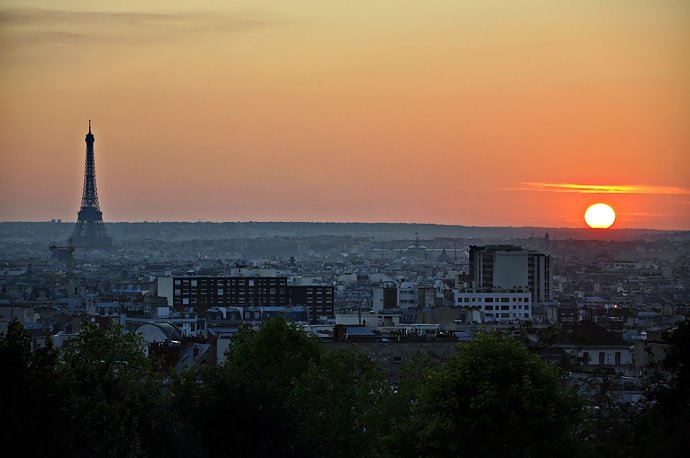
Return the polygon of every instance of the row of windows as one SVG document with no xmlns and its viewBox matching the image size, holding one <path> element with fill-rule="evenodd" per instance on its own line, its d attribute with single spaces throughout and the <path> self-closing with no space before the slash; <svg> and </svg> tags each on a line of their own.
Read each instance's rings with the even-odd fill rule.
<svg viewBox="0 0 690 458">
<path fill-rule="evenodd" d="M 239 298 L 225 297 L 226 298 L 220 297 L 219 298 L 211 297 L 206 300 L 206 305 L 243 305 L 247 304 L 256 305 L 287 305 L 288 302 L 286 297 L 272 298 L 266 298 L 260 297 L 255 300 L 251 298 L 248 299 L 243 297 Z M 187 297 L 181 298 L 174 298 L 174 305 L 195 305 L 200 303 L 196 297 L 188 298 Z"/>
<path fill-rule="evenodd" d="M 246 287 L 242 288 L 229 286 L 227 289 L 229 295 L 234 292 L 241 294 L 251 294 L 255 293 L 272 294 L 285 294 L 287 289 L 286 287 L 276 288 L 255 287 L 251 288 Z M 188 288 L 174 288 L 174 295 L 205 295 L 216 291 L 218 295 L 224 294 L 225 288 L 193 288 L 195 287 Z M 333 294 L 333 290 L 319 288 L 314 290 L 310 289 L 306 291 L 306 295 L 326 295 Z"/>
<path fill-rule="evenodd" d="M 276 297 L 266 298 L 267 297 L 249 298 L 242 297 L 234 298 L 230 297 L 222 298 L 224 297 L 217 298 L 213 297 L 208 299 L 208 304 L 216 304 L 220 305 L 225 304 L 244 304 L 249 303 L 261 305 L 274 305 L 279 304 L 284 305 L 287 303 L 287 299 L 283 297 L 275 298 Z M 197 297 L 180 297 L 174 299 L 174 304 L 179 305 L 194 305 L 202 303 Z M 315 300 L 307 297 L 306 304 L 333 304 L 333 298 L 328 297 Z"/>
<path fill-rule="evenodd" d="M 248 320 L 255 319 L 259 319 L 260 317 L 261 312 L 257 311 L 245 311 L 244 314 L 244 319 Z M 327 314 L 329 313 L 329 310 L 321 308 L 316 309 L 317 312 L 323 312 Z"/>
<path fill-rule="evenodd" d="M 218 294 L 223 294 L 224 288 L 219 285 L 216 287 L 203 287 L 198 288 L 193 286 L 189 287 L 183 286 L 179 288 L 175 288 L 175 295 L 186 294 L 213 294 L 213 290 L 218 291 Z M 232 285 L 228 285 L 227 291 L 239 291 L 242 295 L 245 290 L 250 294 L 253 292 L 262 292 L 265 294 L 267 290 L 272 294 L 279 293 L 284 295 L 287 288 L 269 288 L 253 286 L 238 287 Z M 332 288 L 317 288 L 315 289 L 309 289 L 306 291 L 307 295 L 313 296 L 311 295 L 321 296 L 334 293 Z"/>
<path fill-rule="evenodd" d="M 508 297 L 497 298 L 489 297 L 484 298 L 480 298 L 472 297 L 470 302 L 470 297 L 463 297 L 465 298 L 458 297 L 458 303 L 462 302 L 466 303 L 473 302 L 478 302 L 491 303 L 496 302 L 505 303 L 510 302 Z M 529 298 L 525 297 L 526 298 L 520 297 L 512 297 L 512 302 L 525 302 L 529 302 Z"/>
<path fill-rule="evenodd" d="M 489 316 L 494 316 L 495 318 L 506 319 L 520 319 L 521 315 L 522 314 L 516 313 L 512 313 L 500 312 L 502 313 L 491 314 L 493 313 L 486 314 Z M 529 319 L 530 317 L 528 313 L 524 313 L 522 318 Z"/>
<path fill-rule="evenodd" d="M 284 295 L 286 294 L 286 288 L 254 288 L 250 289 L 244 288 L 229 288 L 226 290 L 225 288 L 209 289 L 202 288 L 200 289 L 193 288 L 189 289 L 183 288 L 185 289 L 174 289 L 174 296 L 187 296 L 191 295 L 196 296 L 201 295 L 214 294 L 221 296 L 225 294 L 231 295 L 236 294 L 242 295 L 267 294 L 273 295 L 277 294 Z"/>
<path fill-rule="evenodd" d="M 510 310 L 510 306 L 497 306 L 499 305 L 495 306 L 495 310 Z M 483 310 L 494 310 L 494 306 L 492 305 L 485 305 Z M 523 305 L 518 305 L 520 306 L 513 305 L 512 308 L 514 310 L 523 310 Z M 525 304 L 527 305 L 524 305 L 524 310 L 529 310 L 529 305 Z"/>
<path fill-rule="evenodd" d="M 262 314 L 258 311 L 245 311 L 244 314 L 244 319 L 247 320 L 256 320 L 260 319 L 261 315 Z M 328 315 L 330 311 L 324 310 L 318 310 L 315 312 L 324 312 L 324 314 Z"/>
<path fill-rule="evenodd" d="M 604 352 L 598 352 L 598 364 L 603 365 L 610 364 L 610 357 Z M 615 352 L 614 357 L 614 365 L 621 365 L 621 360 L 622 352 Z M 584 364 L 586 365 L 590 364 L 590 354 L 587 352 L 583 352 L 582 357 Z"/>
<path fill-rule="evenodd" d="M 232 278 L 230 279 L 216 279 L 208 280 L 204 279 L 200 280 L 194 279 L 174 279 L 174 286 L 189 286 L 193 287 L 202 286 L 233 286 L 237 285 L 242 286 L 268 286 L 287 285 L 287 278 L 262 278 L 254 279 Z"/>
</svg>

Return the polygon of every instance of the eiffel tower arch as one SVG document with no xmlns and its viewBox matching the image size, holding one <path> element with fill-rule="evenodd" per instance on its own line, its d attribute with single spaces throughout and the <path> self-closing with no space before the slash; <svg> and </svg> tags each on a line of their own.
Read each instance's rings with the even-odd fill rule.
<svg viewBox="0 0 690 458">
<path fill-rule="evenodd" d="M 95 139 L 91 131 L 91 125 L 89 120 L 89 130 L 85 138 L 86 144 L 86 157 L 84 183 L 81 207 L 78 213 L 78 219 L 72 234 L 70 241 L 70 245 L 75 248 L 107 248 L 112 246 L 112 240 L 109 236 L 103 221 L 102 214 L 99 206 L 96 182 L 94 151 L 94 146 Z"/>
</svg>

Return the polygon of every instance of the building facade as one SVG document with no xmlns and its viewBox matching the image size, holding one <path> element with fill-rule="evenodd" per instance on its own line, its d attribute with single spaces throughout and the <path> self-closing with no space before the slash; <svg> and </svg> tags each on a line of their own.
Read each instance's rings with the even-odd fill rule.
<svg viewBox="0 0 690 458">
<path fill-rule="evenodd" d="M 320 319 L 334 319 L 334 287 L 330 285 L 290 285 L 287 277 L 273 276 L 243 276 L 198 276 L 158 277 L 158 295 L 167 298 L 170 305 L 178 311 L 188 308 L 211 307 L 237 307 L 241 308 L 280 307 L 298 305 L 307 307 L 310 322 L 316 322 Z"/>
<path fill-rule="evenodd" d="M 492 288 L 488 290 L 480 290 L 469 288 L 468 289 L 460 290 L 454 292 L 454 300 L 455 306 L 469 310 L 470 309 L 477 310 L 483 318 L 483 322 L 503 322 L 519 320 L 532 320 L 532 308 L 531 293 L 526 289 L 521 289 L 503 290 L 496 288 Z"/>
<path fill-rule="evenodd" d="M 469 288 L 488 290 L 492 288 L 509 289 L 529 289 L 532 302 L 544 302 L 551 301 L 553 297 L 551 286 L 551 257 L 535 250 L 526 250 L 521 247 L 513 245 L 499 245 L 477 246 L 471 245 L 469 253 Z"/>
<path fill-rule="evenodd" d="M 381 285 L 373 287 L 372 292 L 372 300 L 371 311 L 379 312 L 388 309 L 395 309 L 399 308 L 398 295 L 398 290 L 397 285 L 393 282 L 388 282 Z"/>
</svg>

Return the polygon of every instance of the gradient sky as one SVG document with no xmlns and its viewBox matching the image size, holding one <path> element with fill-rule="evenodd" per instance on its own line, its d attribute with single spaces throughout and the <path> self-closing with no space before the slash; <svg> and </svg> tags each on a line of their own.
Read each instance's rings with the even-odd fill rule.
<svg viewBox="0 0 690 458">
<path fill-rule="evenodd" d="M 0 221 L 75 221 L 81 200 L 88 119 L 92 119 L 99 198 L 105 221 L 273 221 L 410 222 L 483 226 L 585 227 L 583 214 L 589 204 L 605 201 L 617 211 L 616 228 L 690 229 L 690 3 L 686 0 L 369 0 L 341 2 L 317 0 L 76 1 L 64 0 L 0 0 Z"/>
</svg>

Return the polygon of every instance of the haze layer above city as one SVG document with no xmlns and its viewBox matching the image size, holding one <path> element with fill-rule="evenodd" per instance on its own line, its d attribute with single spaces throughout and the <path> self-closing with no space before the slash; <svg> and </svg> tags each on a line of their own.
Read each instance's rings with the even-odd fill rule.
<svg viewBox="0 0 690 458">
<path fill-rule="evenodd" d="M 76 221 L 84 178 L 85 137 L 91 119 L 100 205 L 105 222 L 170 221 L 270 221 L 420 223 L 485 227 L 585 228 L 584 211 L 597 201 L 611 205 L 617 214 L 613 229 L 689 230 L 690 218 L 690 3 L 683 0 L 552 1 L 548 0 L 322 2 L 238 1 L 155 2 L 151 0 L 109 2 L 6 0 L 0 9 L 0 75 L 2 102 L 0 109 L 0 221 Z"/>
</svg>

